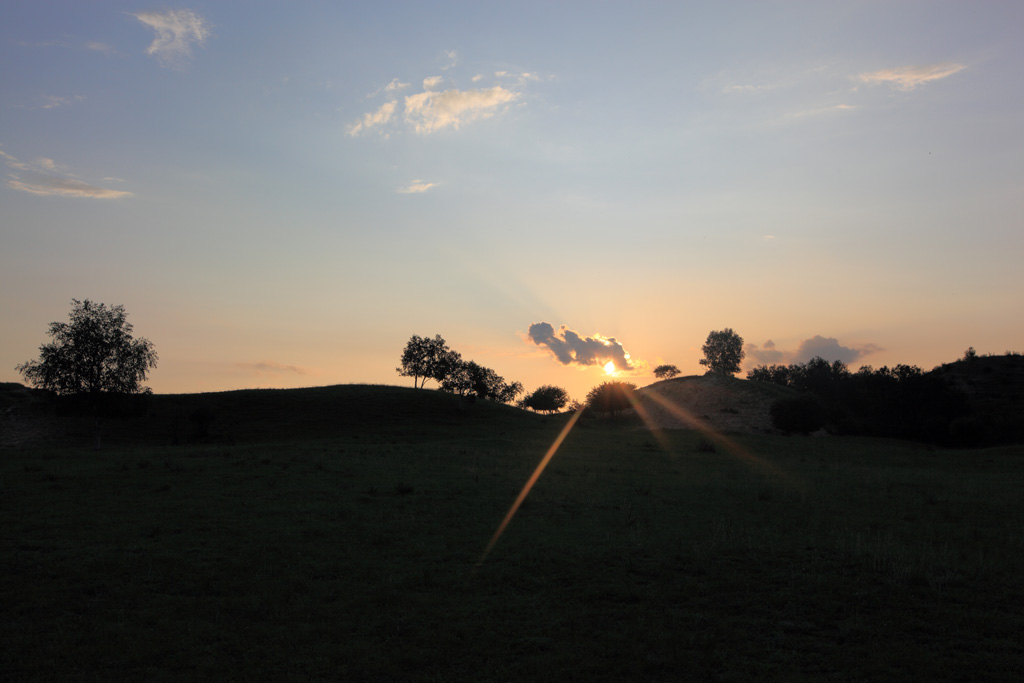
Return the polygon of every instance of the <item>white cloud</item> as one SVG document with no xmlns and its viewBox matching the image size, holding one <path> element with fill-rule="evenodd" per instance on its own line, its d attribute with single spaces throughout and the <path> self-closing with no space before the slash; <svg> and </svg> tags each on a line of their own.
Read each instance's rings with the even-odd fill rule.
<svg viewBox="0 0 1024 683">
<path fill-rule="evenodd" d="M 353 124 L 348 127 L 348 135 L 354 136 L 367 129 L 387 123 L 391 119 L 398 101 L 393 100 L 384 104 L 375 111 L 371 112 L 365 114 L 362 119 Z"/>
<path fill-rule="evenodd" d="M 499 86 L 486 89 L 472 89 L 461 91 L 454 89 L 441 92 L 429 91 L 405 97 L 405 120 L 412 125 L 417 133 L 430 133 L 450 126 L 456 129 L 461 125 L 478 119 L 493 116 L 500 106 L 516 99 L 519 94 Z"/>
<path fill-rule="evenodd" d="M 409 185 L 403 188 L 396 189 L 397 193 L 408 194 L 422 193 L 426 192 L 432 188 L 436 187 L 437 183 L 432 183 L 421 179 L 416 179 Z"/>
<path fill-rule="evenodd" d="M 402 83 L 398 78 L 394 78 L 388 85 L 383 88 L 383 91 L 389 94 L 397 92 L 410 86 L 410 83 Z"/>
<path fill-rule="evenodd" d="M 155 30 L 156 36 L 145 53 L 154 56 L 163 67 L 174 68 L 182 68 L 191 57 L 193 43 L 203 45 L 211 33 L 210 25 L 200 16 L 190 10 L 182 9 L 163 12 L 144 11 L 131 14 L 137 19 Z"/>
<path fill-rule="evenodd" d="M 860 74 L 858 78 L 861 82 L 872 84 L 882 84 L 887 83 L 903 91 L 909 91 L 925 83 L 946 78 L 964 70 L 966 66 L 958 63 L 947 62 L 930 65 L 920 66 L 910 66 L 880 70 L 873 72 Z"/>
<path fill-rule="evenodd" d="M 0 150 L 0 157 L 10 169 L 18 172 L 8 173 L 7 184 L 11 188 L 40 196 L 58 196 L 79 198 L 116 199 L 132 196 L 131 192 L 114 190 L 89 184 L 70 176 L 52 159 L 41 157 L 31 163 L 25 163 Z"/>
<path fill-rule="evenodd" d="M 442 67 L 442 70 L 448 70 L 456 66 L 458 62 L 458 57 L 457 52 L 453 50 L 449 50 L 444 53 L 445 58 L 450 62 L 445 66 Z"/>
<path fill-rule="evenodd" d="M 374 111 L 364 114 L 362 118 L 346 127 L 348 134 L 354 136 L 374 127 L 382 127 L 391 122 L 391 130 L 402 124 L 417 133 L 426 134 L 447 128 L 459 129 L 462 125 L 481 119 L 489 118 L 502 111 L 506 105 L 520 99 L 522 94 L 532 82 L 545 80 L 536 73 L 523 71 L 497 71 L 492 79 L 500 83 L 489 87 L 479 85 L 465 89 L 454 87 L 444 90 L 445 84 L 453 82 L 451 78 L 437 74 L 422 79 L 422 90 L 397 99 Z M 395 77 L 390 83 L 369 96 L 373 97 L 383 92 L 397 98 L 398 92 L 411 86 Z M 477 84 L 489 79 L 489 73 L 478 73 L 470 78 L 473 83 Z M 453 62 L 458 55 L 450 51 L 447 55 Z"/>
</svg>

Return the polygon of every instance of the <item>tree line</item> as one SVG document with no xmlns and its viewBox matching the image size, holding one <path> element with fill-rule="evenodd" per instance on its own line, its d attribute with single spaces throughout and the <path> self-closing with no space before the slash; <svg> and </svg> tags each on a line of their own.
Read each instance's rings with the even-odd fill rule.
<svg viewBox="0 0 1024 683">
<path fill-rule="evenodd" d="M 801 396 L 778 401 L 772 407 L 773 423 L 784 431 L 809 432 L 826 426 L 831 433 L 902 438 L 952 445 L 974 445 L 981 437 L 965 395 L 948 384 L 939 375 L 923 372 L 919 366 L 901 364 L 877 369 L 865 365 L 853 373 L 842 361 L 831 362 L 816 356 L 806 363 L 762 365 L 748 371 L 746 379 L 789 387 L 802 392 Z"/>
<path fill-rule="evenodd" d="M 982 438 L 964 394 L 933 373 L 924 373 L 920 367 L 902 364 L 876 369 L 866 365 L 853 373 L 843 362 L 816 357 L 803 364 L 758 366 L 747 373 L 747 380 L 777 384 L 801 391 L 801 396 L 777 401 L 771 410 L 776 426 L 787 431 L 808 432 L 827 426 L 833 433 L 896 437 L 970 446 Z M 47 331 L 52 340 L 40 346 L 40 357 L 15 367 L 31 385 L 84 401 L 98 417 L 104 399 L 150 391 L 141 384 L 158 361 L 154 345 L 146 338 L 135 338 L 124 307 L 73 299 L 69 322 L 52 322 Z M 632 406 L 635 384 L 618 381 L 606 382 L 589 391 L 584 405 L 571 400 L 564 388 L 546 384 L 525 395 L 521 382 L 508 381 L 492 369 L 461 357 L 439 334 L 431 338 L 412 335 L 402 352 L 398 374 L 413 378 L 414 387 L 422 388 L 433 379 L 441 389 L 464 398 L 488 400 L 548 413 L 585 407 L 613 415 Z M 743 339 L 730 328 L 709 333 L 700 362 L 710 372 L 730 376 L 738 372 L 744 356 Z M 665 364 L 653 369 L 657 379 L 670 379 L 680 373 L 676 366 Z M 972 348 L 965 353 L 965 361 L 978 357 Z"/>
</svg>

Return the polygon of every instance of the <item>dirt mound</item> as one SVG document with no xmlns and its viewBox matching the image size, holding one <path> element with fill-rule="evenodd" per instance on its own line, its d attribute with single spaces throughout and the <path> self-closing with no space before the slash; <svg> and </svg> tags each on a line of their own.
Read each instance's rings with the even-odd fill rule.
<svg viewBox="0 0 1024 683">
<path fill-rule="evenodd" d="M 720 432 L 745 433 L 779 433 L 771 426 L 770 405 L 780 398 L 795 396 L 798 392 L 782 386 L 709 374 L 701 376 L 690 376 L 657 382 L 637 391 L 641 405 L 655 423 L 666 429 L 692 429 L 704 425 Z"/>
</svg>

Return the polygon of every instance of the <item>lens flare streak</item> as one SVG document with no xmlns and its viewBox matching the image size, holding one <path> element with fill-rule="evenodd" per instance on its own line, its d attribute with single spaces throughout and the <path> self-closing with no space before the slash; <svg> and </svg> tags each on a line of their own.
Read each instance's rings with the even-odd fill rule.
<svg viewBox="0 0 1024 683">
<path fill-rule="evenodd" d="M 655 403 L 686 423 L 690 428 L 696 430 L 735 457 L 749 464 L 760 468 L 773 475 L 785 480 L 792 480 L 792 477 L 781 471 L 773 464 L 751 453 L 741 445 L 713 428 L 705 422 L 663 396 L 653 392 L 645 394 Z"/>
<path fill-rule="evenodd" d="M 521 491 L 496 531 L 490 540 L 476 565 L 478 567 L 483 563 L 506 529 L 533 487 L 539 479 L 544 470 L 566 438 L 583 412 L 583 409 L 575 411 L 547 451 L 539 464 Z"/>
</svg>

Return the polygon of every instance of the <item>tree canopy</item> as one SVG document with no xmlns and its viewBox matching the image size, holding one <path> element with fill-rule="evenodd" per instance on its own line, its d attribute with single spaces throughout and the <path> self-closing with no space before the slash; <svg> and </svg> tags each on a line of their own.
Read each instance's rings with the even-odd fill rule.
<svg viewBox="0 0 1024 683">
<path fill-rule="evenodd" d="M 748 379 L 787 386 L 814 397 L 815 401 L 787 401 L 774 408 L 773 419 L 779 427 L 789 431 L 808 431 L 824 423 L 831 432 L 909 438 L 954 445 L 969 445 L 982 438 L 964 394 L 934 373 L 925 373 L 918 367 L 904 364 L 876 369 L 865 365 L 852 374 L 844 362 L 815 357 L 803 364 L 760 366 L 749 371 Z"/>
<path fill-rule="evenodd" d="M 513 402 L 524 389 L 519 382 L 507 382 L 493 370 L 475 362 L 463 360 L 461 354 L 451 349 L 439 334 L 432 339 L 413 335 L 408 342 L 401 357 L 401 366 L 395 370 L 402 376 L 411 376 L 414 380 L 414 387 L 422 388 L 428 379 L 434 379 L 442 390 L 462 396 L 472 395 L 478 398 L 507 403 Z"/>
<path fill-rule="evenodd" d="M 53 340 L 40 346 L 40 358 L 15 366 L 28 382 L 38 388 L 50 390 L 60 395 L 88 394 L 95 396 L 101 393 L 136 393 L 146 390 L 142 385 L 151 369 L 156 367 L 158 358 L 152 342 L 144 338 L 132 338 L 133 327 L 128 321 L 124 306 L 73 300 L 68 322 L 52 322 L 47 332 Z"/>
<path fill-rule="evenodd" d="M 569 396 L 565 389 L 552 385 L 543 385 L 525 397 L 522 402 L 522 406 L 539 412 L 555 413 L 565 407 L 569 402 Z"/>
<path fill-rule="evenodd" d="M 637 386 L 631 383 L 620 381 L 609 381 L 591 389 L 587 396 L 586 405 L 592 410 L 609 414 L 613 417 L 620 411 L 630 409 L 632 405 L 633 394 Z"/>
<path fill-rule="evenodd" d="M 723 330 L 710 332 L 702 349 L 704 356 L 698 363 L 707 367 L 710 372 L 726 375 L 732 375 L 740 371 L 740 365 L 745 355 L 742 338 L 729 327 Z"/>
<path fill-rule="evenodd" d="M 449 372 L 453 370 L 461 360 L 461 356 L 450 349 L 444 339 L 438 334 L 432 339 L 428 337 L 420 337 L 414 334 L 407 343 L 402 353 L 400 367 L 396 369 L 400 376 L 413 377 L 415 388 L 422 388 L 427 380 L 432 379 L 441 384 Z"/>
<path fill-rule="evenodd" d="M 670 379 L 680 374 L 679 368 L 674 365 L 664 364 L 656 367 L 653 372 L 656 378 L 661 379 Z"/>
</svg>

